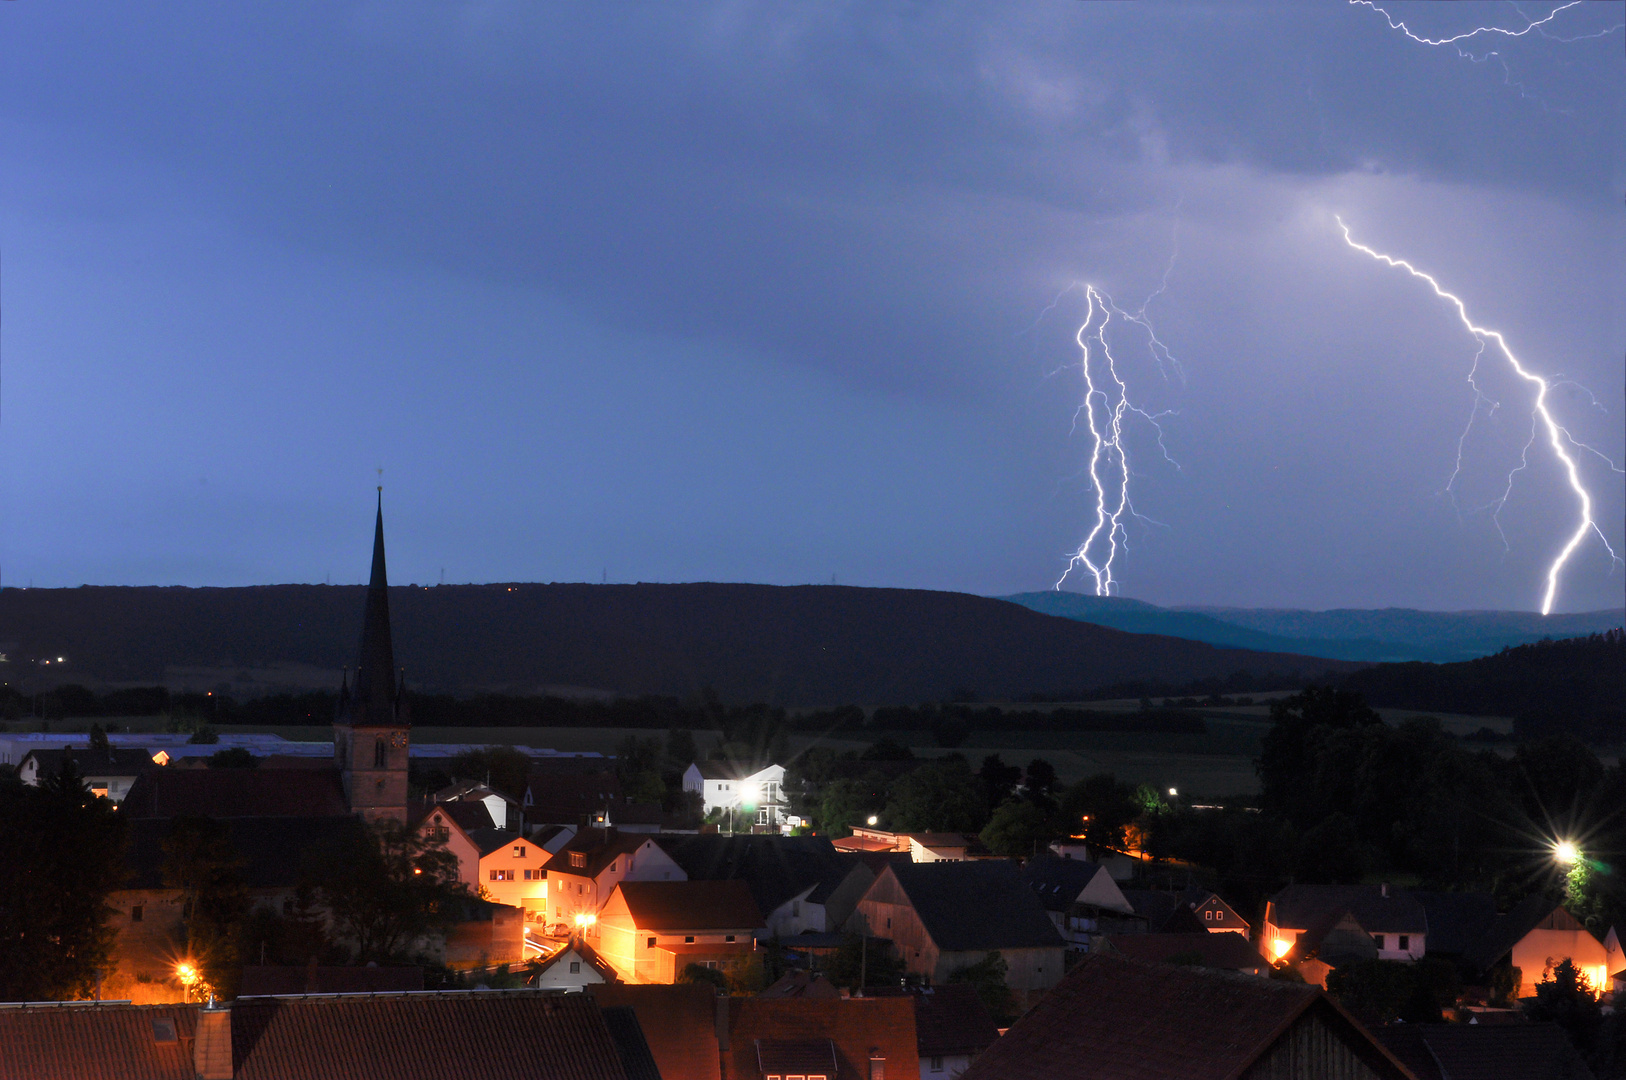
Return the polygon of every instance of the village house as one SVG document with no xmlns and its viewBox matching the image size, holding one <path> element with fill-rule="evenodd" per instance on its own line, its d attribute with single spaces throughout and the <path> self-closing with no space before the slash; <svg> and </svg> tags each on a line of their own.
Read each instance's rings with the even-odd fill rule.
<svg viewBox="0 0 1626 1080">
<path fill-rule="evenodd" d="M 1003 859 L 924 864 L 894 863 L 885 867 L 859 901 L 846 929 L 891 941 L 909 972 L 925 977 L 933 984 L 946 982 L 954 972 L 981 962 L 992 952 L 999 952 L 1007 965 L 1006 982 L 1020 1004 L 1031 1003 L 1062 978 L 1065 943 L 1038 898 L 1022 880 L 1014 864 Z"/>
<path fill-rule="evenodd" d="M 442 845 L 458 859 L 458 879 L 474 890 L 479 888 L 481 849 L 471 836 L 475 831 L 491 828 L 489 815 L 485 807 L 477 803 L 462 803 L 454 802 L 434 806 L 417 824 L 417 831 L 431 842 Z"/>
<path fill-rule="evenodd" d="M 684 881 L 687 875 L 653 839 L 646 835 L 620 835 L 616 829 L 582 828 L 544 863 L 552 926 L 563 926 L 564 933 L 579 932 L 594 940 L 598 938 L 597 917 L 620 881 Z"/>
<path fill-rule="evenodd" d="M 484 824 L 488 827 L 516 831 L 522 827 L 522 808 L 520 802 L 483 784 L 470 782 L 458 782 L 436 791 L 431 797 L 432 804 L 469 804 L 483 807 L 489 820 Z"/>
<path fill-rule="evenodd" d="M 786 939 L 805 933 L 824 933 L 838 930 L 850 915 L 859 898 L 874 878 L 874 871 L 857 858 L 837 852 L 828 839 L 816 836 L 731 835 L 664 836 L 658 843 L 683 868 L 689 880 L 741 880 L 747 883 L 764 918 L 768 936 Z"/>
<path fill-rule="evenodd" d="M 736 829 L 758 826 L 775 829 L 784 824 L 788 809 L 788 801 L 783 790 L 785 771 L 784 766 L 772 764 L 755 770 L 729 762 L 704 761 L 692 763 L 683 775 L 683 790 L 700 793 L 703 813 L 709 815 L 715 812 L 733 816 L 732 826 Z"/>
<path fill-rule="evenodd" d="M 1411 1073 L 1353 1018 L 1315 986 L 1160 964 L 1146 964 L 1093 953 L 1081 959 L 1064 980 L 970 1065 L 962 1080 L 1113 1080 L 1130 1076 L 1180 1080 L 1232 1077 L 1242 1080 L 1414 1080 Z"/>
<path fill-rule="evenodd" d="M 1598 994 L 1609 989 L 1613 968 L 1610 961 L 1620 962 L 1618 952 L 1612 958 L 1609 948 L 1562 906 L 1554 906 L 1539 895 L 1528 898 L 1506 914 L 1497 916 L 1478 944 L 1470 949 L 1466 957 L 1471 969 L 1485 973 L 1507 964 L 1519 974 L 1512 997 L 1531 997 L 1553 966 L 1568 958 Z"/>
<path fill-rule="evenodd" d="M 116 804 L 123 802 L 135 779 L 144 771 L 155 766 L 146 749 L 110 747 L 104 750 L 93 748 L 75 748 L 66 746 L 60 749 L 34 749 L 25 754 L 17 768 L 17 777 L 24 785 L 37 785 L 45 778 L 60 773 L 65 759 L 71 762 L 87 790 Z"/>
<path fill-rule="evenodd" d="M 1203 923 L 1205 929 L 1211 932 L 1227 932 L 1240 934 L 1245 940 L 1251 938 L 1251 925 L 1215 892 L 1197 887 L 1189 887 L 1180 893 L 1181 901 L 1188 906 Z"/>
<path fill-rule="evenodd" d="M 737 981 L 746 981 L 757 962 L 754 936 L 763 920 L 747 885 L 741 881 L 623 881 L 617 885 L 597 918 L 598 952 L 626 983 L 673 983 L 690 964 L 716 969 Z"/>
<path fill-rule="evenodd" d="M 615 970 L 580 938 L 573 938 L 534 969 L 529 984 L 540 989 L 579 992 L 589 987 L 618 981 Z"/>
<path fill-rule="evenodd" d="M 853 827 L 850 836 L 833 841 L 838 850 L 851 853 L 895 852 L 909 854 L 912 861 L 920 863 L 965 861 L 970 858 L 985 858 L 991 855 L 974 835 L 950 832 L 896 833 L 870 826 Z"/>
<path fill-rule="evenodd" d="M 1134 910 L 1122 891 L 1103 866 L 1079 858 L 1041 856 L 1029 861 L 1023 869 L 1022 878 L 1042 904 L 1055 927 L 1069 946 L 1087 951 L 1096 935 L 1121 924 Z"/>
<path fill-rule="evenodd" d="M 1339 919 L 1346 911 L 1372 939 L 1378 959 L 1412 962 L 1422 957 L 1426 951 L 1427 917 L 1422 903 L 1402 890 L 1392 889 L 1387 885 L 1291 885 L 1268 899 L 1261 939 L 1271 958 L 1282 958 L 1293 948 L 1300 934 Z"/>
<path fill-rule="evenodd" d="M 953 1080 L 961 1075 L 977 1057 L 999 1038 L 999 1029 L 974 987 L 967 983 L 949 983 L 936 986 L 876 989 L 866 988 L 865 996 L 901 996 L 913 1002 L 915 1011 L 916 1046 L 921 1080 Z"/>
<path fill-rule="evenodd" d="M 429 993 L 329 994 L 310 997 L 244 997 L 227 1006 L 72 1003 L 0 1008 L 0 1078 L 23 1080 L 340 1080 L 369 1077 L 456 1077 L 468 1080 L 510 1080 L 521 1077 L 569 1077 L 573 1080 L 639 1080 L 659 1074 L 632 1010 L 603 1005 L 590 996 L 519 990 Z"/>
<path fill-rule="evenodd" d="M 620 783 L 614 772 L 603 769 L 602 764 L 590 769 L 578 769 L 556 766 L 532 771 L 521 799 L 521 807 L 528 830 L 557 825 L 575 828 L 606 825 L 612 811 L 625 804 Z"/>
</svg>

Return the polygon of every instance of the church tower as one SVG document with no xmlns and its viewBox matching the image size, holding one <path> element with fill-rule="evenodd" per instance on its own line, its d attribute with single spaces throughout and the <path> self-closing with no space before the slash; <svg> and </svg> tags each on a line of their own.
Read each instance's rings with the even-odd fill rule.
<svg viewBox="0 0 1626 1080">
<path fill-rule="evenodd" d="M 389 616 L 380 488 L 373 553 L 357 667 L 353 687 L 347 674 L 340 696 L 334 727 L 334 751 L 350 810 L 370 823 L 386 820 L 406 824 L 410 715 L 404 692 L 404 681 L 395 669 Z"/>
</svg>

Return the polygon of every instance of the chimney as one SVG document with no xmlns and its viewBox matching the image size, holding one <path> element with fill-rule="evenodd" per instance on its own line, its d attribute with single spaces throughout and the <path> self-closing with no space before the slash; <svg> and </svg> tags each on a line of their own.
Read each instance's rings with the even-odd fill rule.
<svg viewBox="0 0 1626 1080">
<path fill-rule="evenodd" d="M 233 1080 L 233 1056 L 231 1030 L 231 1010 L 226 1006 L 217 1007 L 211 997 L 210 1004 L 199 1011 L 194 1044 L 194 1069 L 197 1080 Z"/>
<path fill-rule="evenodd" d="M 719 1053 L 727 1053 L 730 1049 L 729 1022 L 729 996 L 720 993 L 715 1000 L 716 1004 L 715 1021 Z"/>
</svg>

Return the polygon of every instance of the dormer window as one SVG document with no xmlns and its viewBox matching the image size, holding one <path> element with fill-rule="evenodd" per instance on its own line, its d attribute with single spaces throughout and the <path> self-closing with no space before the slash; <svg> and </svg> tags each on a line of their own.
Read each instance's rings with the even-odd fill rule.
<svg viewBox="0 0 1626 1080">
<path fill-rule="evenodd" d="M 569 863 L 572 868 L 585 868 L 586 864 L 586 854 L 583 852 L 576 852 L 574 851 L 569 853 Z"/>
</svg>

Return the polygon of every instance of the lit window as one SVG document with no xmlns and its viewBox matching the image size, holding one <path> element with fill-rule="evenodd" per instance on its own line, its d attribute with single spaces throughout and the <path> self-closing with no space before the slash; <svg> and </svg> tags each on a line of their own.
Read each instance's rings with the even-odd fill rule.
<svg viewBox="0 0 1626 1080">
<path fill-rule="evenodd" d="M 584 868 L 586 865 L 586 853 L 574 851 L 570 853 L 569 860 L 570 866 L 574 868 Z"/>
<path fill-rule="evenodd" d="M 526 857 L 526 850 L 524 845 L 516 845 L 513 850 L 513 857 L 522 859 Z"/>
</svg>

